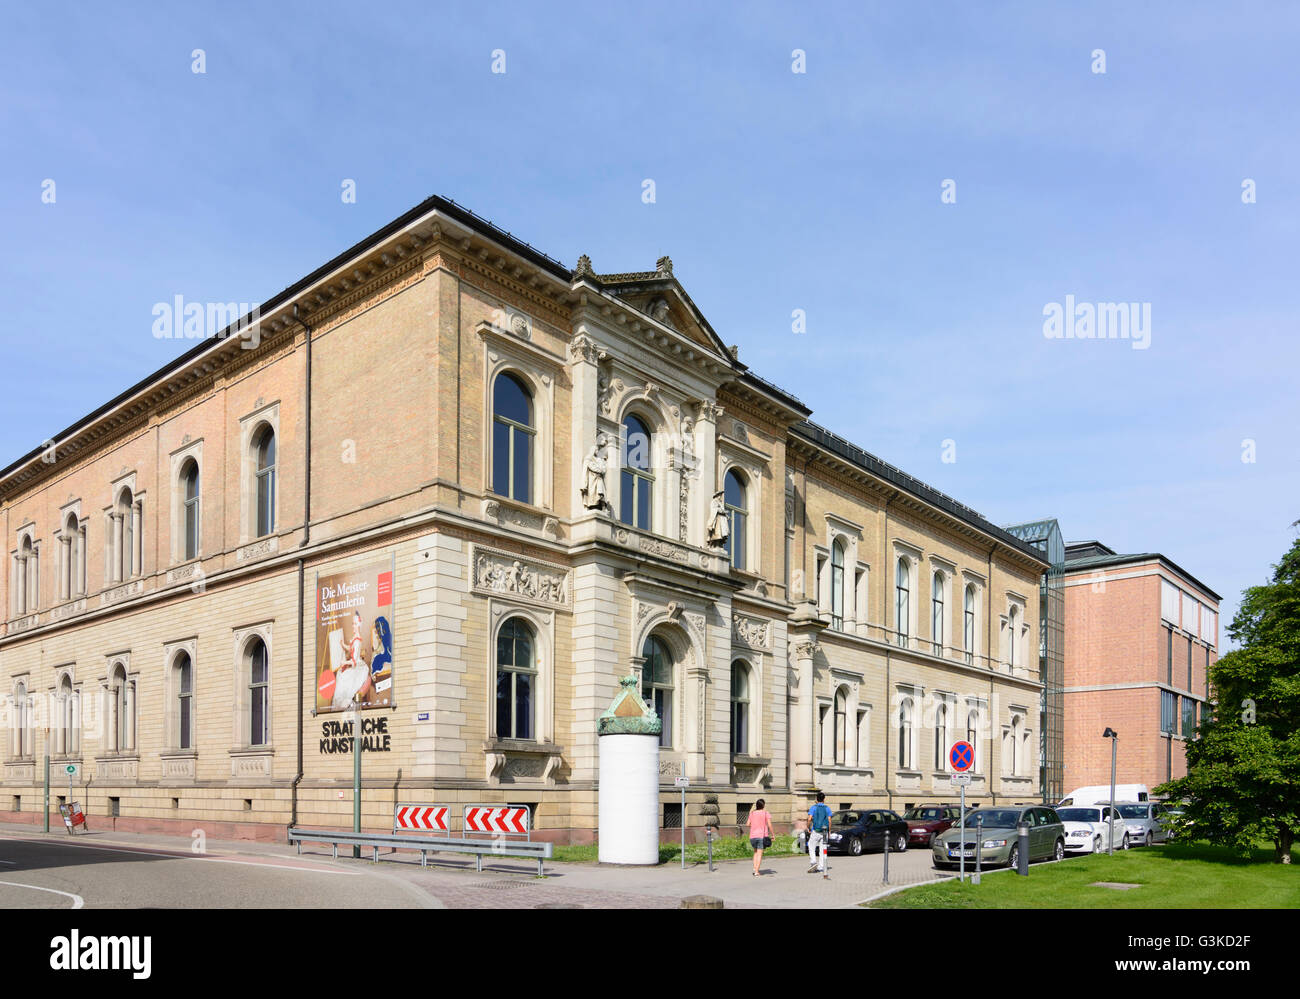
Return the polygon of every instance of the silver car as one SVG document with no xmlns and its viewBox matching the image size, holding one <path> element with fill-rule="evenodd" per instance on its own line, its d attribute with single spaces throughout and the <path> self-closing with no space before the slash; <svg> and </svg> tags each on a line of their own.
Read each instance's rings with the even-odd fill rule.
<svg viewBox="0 0 1300 999">
<path fill-rule="evenodd" d="M 1159 819 L 1166 806 L 1158 802 L 1142 802 L 1140 803 L 1116 803 L 1116 809 L 1123 821 L 1130 844 L 1137 846 L 1150 846 L 1156 843 L 1163 843 L 1167 838 L 1167 831 Z"/>
</svg>

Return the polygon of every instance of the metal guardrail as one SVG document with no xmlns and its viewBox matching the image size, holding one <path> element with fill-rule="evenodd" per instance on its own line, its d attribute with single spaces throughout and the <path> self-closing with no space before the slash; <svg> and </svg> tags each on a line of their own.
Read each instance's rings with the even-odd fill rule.
<svg viewBox="0 0 1300 999">
<path fill-rule="evenodd" d="M 553 844 L 549 842 L 530 842 L 510 841 L 505 839 L 493 840 L 444 839 L 419 836 L 399 836 L 383 833 L 359 833 L 348 831 L 291 828 L 288 832 L 289 843 L 296 844 L 298 855 L 304 842 L 330 843 L 333 848 L 333 857 L 337 860 L 339 844 L 365 847 L 373 850 L 373 862 L 378 863 L 380 848 L 415 850 L 420 853 L 422 867 L 428 867 L 427 855 L 431 853 L 455 853 L 476 855 L 476 870 L 482 872 L 483 856 L 514 856 L 537 859 L 539 877 L 543 874 L 543 861 L 553 856 Z"/>
</svg>

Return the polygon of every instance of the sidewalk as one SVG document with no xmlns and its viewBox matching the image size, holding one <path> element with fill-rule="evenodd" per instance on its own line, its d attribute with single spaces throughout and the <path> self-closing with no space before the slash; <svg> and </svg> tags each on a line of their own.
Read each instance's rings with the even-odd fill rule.
<svg viewBox="0 0 1300 999">
<path fill-rule="evenodd" d="M 682 899 L 695 894 L 722 898 L 726 908 L 819 908 L 852 907 L 892 887 L 930 882 L 946 876 L 933 871 L 930 850 L 917 849 L 889 856 L 890 884 L 883 883 L 883 856 L 879 853 L 828 857 L 829 880 L 807 872 L 808 858 L 801 854 L 765 855 L 760 879 L 752 876 L 752 860 L 717 861 L 712 873 L 706 864 L 688 864 L 684 871 L 679 862 L 651 867 L 625 867 L 587 863 L 546 862 L 544 878 L 537 879 L 533 862 L 508 858 L 485 859 L 485 870 L 477 872 L 472 859 L 459 856 L 430 857 L 430 866 L 422 870 L 416 853 L 383 854 L 377 867 L 367 859 L 353 860 L 347 848 L 340 848 L 339 865 L 402 878 L 452 908 L 533 908 L 542 907 L 623 908 L 678 908 Z M 37 825 L 1 824 L 0 837 L 30 838 L 189 855 L 195 852 L 191 838 L 154 834 L 94 831 L 70 836 L 60 827 L 44 835 Z M 205 854 L 288 859 L 298 857 L 294 846 L 258 842 L 206 840 Z M 329 846 L 314 844 L 305 847 L 301 860 L 333 865 Z"/>
</svg>

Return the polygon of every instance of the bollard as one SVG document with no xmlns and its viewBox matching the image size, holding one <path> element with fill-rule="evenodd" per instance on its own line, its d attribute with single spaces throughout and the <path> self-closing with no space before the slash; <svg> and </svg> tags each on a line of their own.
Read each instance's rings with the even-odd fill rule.
<svg viewBox="0 0 1300 999">
<path fill-rule="evenodd" d="M 1017 827 L 1018 860 L 1017 873 L 1022 876 L 1028 876 L 1029 870 L 1029 827 L 1027 823 L 1021 821 Z"/>
<path fill-rule="evenodd" d="M 707 848 L 708 856 L 708 867 L 710 872 L 714 872 L 712 845 L 712 828 L 710 827 L 706 829 Z"/>
<path fill-rule="evenodd" d="M 975 859 L 976 865 L 974 874 L 972 876 L 972 884 L 979 885 L 981 880 L 981 859 L 983 846 L 982 827 L 982 815 L 978 815 L 977 820 L 976 831 L 977 833 L 975 851 Z"/>
<path fill-rule="evenodd" d="M 887 828 L 884 836 L 883 859 L 883 871 L 882 884 L 889 885 L 889 857 L 890 835 Z"/>
<path fill-rule="evenodd" d="M 722 899 L 705 895 L 694 895 L 681 899 L 679 906 L 680 909 L 720 909 L 724 908 L 724 903 Z"/>
</svg>

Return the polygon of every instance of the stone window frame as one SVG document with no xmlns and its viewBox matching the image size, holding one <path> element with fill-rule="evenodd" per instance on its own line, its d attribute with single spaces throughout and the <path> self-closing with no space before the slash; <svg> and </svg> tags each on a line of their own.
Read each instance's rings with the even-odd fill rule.
<svg viewBox="0 0 1300 999">
<path fill-rule="evenodd" d="M 860 550 L 864 547 L 864 528 L 859 524 L 829 512 L 824 514 L 825 525 L 825 546 L 817 545 L 815 551 L 824 555 L 824 561 L 817 563 L 819 595 L 818 614 L 833 620 L 833 557 L 835 544 L 841 541 L 844 553 L 843 610 L 841 627 L 830 629 L 839 633 L 857 634 L 866 617 L 866 608 L 859 605 Z"/>
<path fill-rule="evenodd" d="M 140 688 L 138 671 L 132 671 L 131 652 L 127 650 L 105 656 L 106 674 L 101 679 L 101 691 L 104 740 L 101 744 L 101 756 L 139 758 L 139 700 Z M 116 685 L 119 672 L 124 678 L 125 686 L 119 698 Z M 127 721 L 123 730 L 123 715 Z"/>
<path fill-rule="evenodd" d="M 75 661 L 55 667 L 53 684 L 50 689 L 50 702 L 52 710 L 57 710 L 57 720 L 51 717 L 50 736 L 53 746 L 51 757 L 55 759 L 79 759 L 83 750 L 81 727 L 82 719 L 82 686 L 76 679 Z M 64 693 L 65 683 L 69 693 Z"/>
<path fill-rule="evenodd" d="M 142 578 L 146 575 L 144 564 L 147 548 L 145 544 L 145 506 L 148 490 L 138 485 L 136 470 L 132 470 L 111 481 L 110 502 L 104 509 L 105 531 L 105 585 L 110 586 Z M 125 512 L 119 511 L 124 495 L 128 490 L 131 497 L 130 510 L 132 517 L 131 542 L 131 572 L 124 572 L 123 551 L 125 540 Z"/>
<path fill-rule="evenodd" d="M 40 611 L 40 542 L 34 522 L 28 522 L 17 529 L 15 548 L 11 554 L 11 598 L 10 602 L 11 616 L 18 619 Z"/>
<path fill-rule="evenodd" d="M 980 620 L 984 612 L 985 593 L 987 582 L 984 576 L 971 570 L 962 568 L 961 572 L 963 601 L 962 605 L 963 619 L 963 653 L 969 653 L 968 661 L 972 666 L 983 656 L 988 656 L 987 650 L 982 649 Z M 965 616 L 965 595 L 968 588 L 974 586 L 973 648 L 966 650 L 964 628 Z"/>
<path fill-rule="evenodd" d="M 196 753 L 199 727 L 198 722 L 199 687 L 200 671 L 198 667 L 197 635 L 184 639 L 174 640 L 163 644 L 163 675 L 164 709 L 163 714 L 164 728 L 163 735 L 164 755 L 172 756 Z M 190 747 L 181 747 L 179 736 L 180 721 L 179 708 L 179 671 L 177 661 L 181 653 L 188 655 L 191 668 L 190 718 Z"/>
<path fill-rule="evenodd" d="M 239 418 L 239 457 L 240 461 L 239 482 L 240 513 L 239 522 L 239 542 L 241 546 L 266 538 L 276 538 L 283 530 L 282 505 L 284 470 L 285 470 L 283 440 L 281 433 L 281 400 L 277 400 L 260 406 Z M 263 425 L 269 426 L 275 438 L 276 446 L 275 479 L 273 509 L 273 528 L 268 535 L 258 535 L 258 502 L 257 459 L 254 442 Z M 200 464 L 200 482 L 202 482 L 202 465 Z"/>
<path fill-rule="evenodd" d="M 275 743 L 274 711 L 276 692 L 274 662 L 273 619 L 232 629 L 233 647 L 234 689 L 235 695 L 232 699 L 232 753 L 245 754 L 274 753 Z M 252 744 L 250 687 L 251 683 L 251 643 L 254 638 L 262 640 L 267 652 L 266 743 Z"/>
<path fill-rule="evenodd" d="M 974 748 L 974 759 L 968 772 L 975 775 L 984 775 L 986 762 L 985 739 L 984 735 L 987 730 L 989 713 L 987 699 L 966 695 L 962 702 L 963 710 L 961 731 Z M 970 740 L 970 716 L 972 712 L 976 714 L 975 738 Z"/>
<path fill-rule="evenodd" d="M 79 498 L 62 505 L 59 510 L 59 527 L 54 536 L 59 548 L 57 587 L 60 601 L 70 601 L 84 597 L 88 590 L 88 518 L 83 518 L 81 512 L 81 500 Z M 70 521 L 75 522 L 75 532 L 69 537 L 68 526 Z"/>
<path fill-rule="evenodd" d="M 753 449 L 726 438 L 719 433 L 717 437 L 718 465 L 717 481 L 724 490 L 727 474 L 734 470 L 740 475 L 746 494 L 746 522 L 745 566 L 739 571 L 758 576 L 763 576 L 763 483 L 770 474 L 770 464 L 767 457 Z"/>
<path fill-rule="evenodd" d="M 910 542 L 895 537 L 891 545 L 892 556 L 889 576 L 892 599 L 891 603 L 893 623 L 892 635 L 893 643 L 900 647 L 909 649 L 920 648 L 919 625 L 919 571 L 924 555 L 923 549 Z M 900 639 L 897 617 L 897 568 L 900 561 L 905 562 L 907 566 L 909 593 L 908 608 L 908 629 L 905 642 Z"/>
<path fill-rule="evenodd" d="M 173 566 L 202 559 L 204 555 L 203 533 L 204 525 L 204 510 L 203 487 L 204 479 L 203 438 L 198 438 L 172 452 L 169 456 L 169 466 L 172 497 L 170 523 L 171 546 L 170 561 Z M 199 497 L 198 503 L 197 550 L 193 558 L 187 558 L 185 552 L 185 507 L 184 484 L 181 477 L 182 470 L 189 459 L 195 460 L 198 471 Z M 277 436 L 277 478 L 279 474 L 278 449 L 278 440 Z"/>
<path fill-rule="evenodd" d="M 938 554 L 931 554 L 927 557 L 929 580 L 929 598 L 928 605 L 930 612 L 927 616 L 930 634 L 930 652 L 942 658 L 947 658 L 954 645 L 953 640 L 953 623 L 957 606 L 954 600 L 954 581 L 957 575 L 957 565 L 952 561 Z M 943 576 L 943 611 L 942 634 L 936 637 L 933 633 L 933 620 L 934 578 L 937 573 Z M 961 611 L 964 625 L 964 588 L 963 586 Z M 933 652 L 933 644 L 936 640 L 940 646 L 939 652 Z"/>
<path fill-rule="evenodd" d="M 920 747 L 919 739 L 923 721 L 922 711 L 924 704 L 925 688 L 922 684 L 906 681 L 895 681 L 894 686 L 894 706 L 891 712 L 891 735 L 902 730 L 902 709 L 905 701 L 910 703 L 911 709 L 909 720 L 910 734 L 908 741 L 909 759 L 909 766 L 904 766 L 901 757 L 895 760 L 895 771 L 920 774 L 922 769 L 918 766 Z"/>
<path fill-rule="evenodd" d="M 1010 670 L 1021 669 L 1028 669 L 1028 650 L 1031 646 L 1029 639 L 1031 628 L 1028 621 L 1028 597 L 1008 589 L 1005 593 L 1005 608 L 999 617 L 999 650 L 1001 663 Z M 1013 608 L 1016 612 L 1017 624 L 1013 634 L 1011 626 Z M 1014 658 L 1011 656 L 1014 642 Z"/>
<path fill-rule="evenodd" d="M 553 745 L 555 736 L 554 712 L 555 696 L 554 690 L 555 680 L 554 652 L 555 646 L 555 613 L 522 603 L 493 597 L 488 600 L 490 632 L 485 653 L 485 698 L 487 739 L 489 743 L 505 742 L 538 747 Z M 496 713 L 497 643 L 502 627 L 513 618 L 522 619 L 532 628 L 535 640 L 534 659 L 534 672 L 537 679 L 533 707 L 534 734 L 532 738 L 521 740 L 501 736 L 497 730 Z"/>
<path fill-rule="evenodd" d="M 528 341 L 519 339 L 483 321 L 476 330 L 483 344 L 483 362 L 482 408 L 484 432 L 482 438 L 483 495 L 496 501 L 544 510 L 554 511 L 555 417 L 555 385 L 558 373 L 564 369 L 564 359 Z M 492 492 L 493 397 L 496 378 L 503 373 L 511 374 L 522 382 L 533 399 L 533 466 L 531 470 L 530 501 L 526 503 Z"/>
<path fill-rule="evenodd" d="M 7 698 L 9 709 L 9 724 L 6 736 L 6 756 L 8 761 L 16 763 L 25 762 L 35 762 L 32 718 L 33 700 L 30 671 L 10 676 L 10 692 Z"/>
<path fill-rule="evenodd" d="M 956 740 L 955 736 L 958 731 L 965 732 L 965 718 L 958 718 L 958 696 L 950 691 L 935 690 L 931 695 L 929 714 L 931 723 L 929 727 L 934 740 L 935 755 L 933 772 L 937 775 L 947 775 L 952 772 L 947 750 Z M 944 711 L 944 738 L 941 746 L 938 736 L 939 730 L 938 717 L 941 707 Z M 960 719 L 961 728 L 956 727 Z"/>
<path fill-rule="evenodd" d="M 766 672 L 763 653 L 747 648 L 732 648 L 728 662 L 728 700 L 729 714 L 728 737 L 728 753 L 732 756 L 740 755 L 755 758 L 763 757 L 765 745 L 763 720 L 765 704 Z M 748 710 L 748 731 L 747 748 L 744 753 L 737 754 L 731 749 L 730 706 L 730 667 L 738 662 L 743 663 L 749 673 Z"/>
<path fill-rule="evenodd" d="M 1029 716 L 1029 707 L 1018 705 L 1008 705 L 1009 721 L 1002 726 L 1001 776 L 1008 778 L 1025 778 L 1026 747 L 1029 746 L 1033 733 L 1028 724 Z M 1016 720 L 1022 721 L 1022 725 L 1017 732 Z M 1011 746 L 1011 753 L 1008 759 L 1007 746 Z"/>
</svg>

